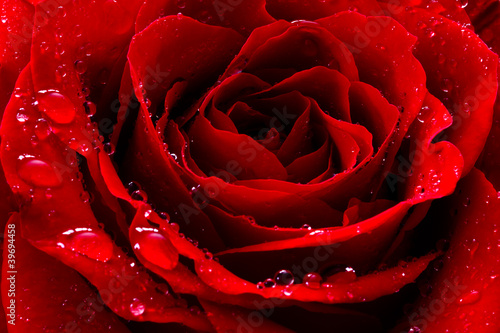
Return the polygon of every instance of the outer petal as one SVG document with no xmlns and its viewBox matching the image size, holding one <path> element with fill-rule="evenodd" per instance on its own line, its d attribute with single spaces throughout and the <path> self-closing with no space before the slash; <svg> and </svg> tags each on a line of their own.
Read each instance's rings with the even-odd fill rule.
<svg viewBox="0 0 500 333">
<path fill-rule="evenodd" d="M 408 317 L 408 324 L 430 332 L 446 331 L 499 332 L 500 305 L 497 298 L 500 293 L 500 285 L 498 281 L 500 274 L 498 222 L 500 215 L 500 203 L 495 190 L 480 171 L 474 169 L 458 185 L 455 194 L 441 201 L 429 215 L 441 221 L 448 221 L 447 226 L 451 227 L 451 235 L 450 247 L 438 268 L 442 266 L 437 273 L 431 276 L 432 293 L 426 297 L 422 297 Z"/>
<path fill-rule="evenodd" d="M 0 15 L 2 18 L 0 25 L 0 118 L 9 100 L 18 76 L 23 68 L 26 66 L 29 61 L 33 23 L 34 9 L 32 5 L 26 4 L 26 1 L 20 0 L 4 0 L 0 2 Z"/>
<path fill-rule="evenodd" d="M 465 162 L 464 175 L 471 169 L 482 151 L 492 124 L 493 108 L 497 90 L 497 68 L 498 56 L 491 52 L 478 36 L 454 22 L 421 9 L 414 9 L 409 12 L 403 11 L 394 17 L 419 39 L 415 47 L 415 55 L 420 61 L 424 67 L 428 76 L 427 85 L 430 92 L 441 100 L 453 116 L 455 124 L 443 133 L 447 140 L 456 145 L 463 154 Z"/>
<path fill-rule="evenodd" d="M 174 15 L 179 13 L 194 18 L 203 23 L 212 25 L 228 27 L 244 35 L 249 35 L 256 28 L 273 22 L 274 20 L 267 12 L 265 6 L 266 0 L 243 0 L 231 1 L 217 0 L 213 1 L 209 0 L 192 1 L 152 0 L 146 0 L 141 8 L 136 23 L 136 32 L 140 32 L 157 19 L 165 16 Z"/>
<path fill-rule="evenodd" d="M 168 295 L 156 290 L 151 277 L 144 272 L 140 272 L 134 261 L 123 252 L 99 226 L 78 173 L 76 153 L 67 147 L 46 127 L 40 127 L 40 114 L 34 107 L 33 87 L 30 78 L 31 69 L 28 65 L 22 73 L 16 86 L 23 94 L 11 100 L 3 118 L 1 130 L 2 140 L 1 161 L 4 168 L 7 180 L 23 200 L 23 207 L 21 211 L 21 225 L 23 234 L 33 245 L 78 271 L 97 287 L 104 301 L 115 313 L 130 320 L 151 320 L 169 322 L 182 322 L 199 329 L 205 329 L 208 324 L 204 319 L 191 314 L 176 302 L 172 295 Z M 20 108 L 24 109 L 23 118 L 17 114 Z M 121 290 L 113 294 L 112 290 Z"/>
<path fill-rule="evenodd" d="M 15 213 L 9 221 L 9 227 L 5 227 L 5 234 L 13 237 L 6 237 L 4 265 L 2 269 L 2 298 L 4 307 L 9 314 L 10 299 L 16 300 L 14 325 L 9 324 L 9 332 L 48 331 L 53 331 L 61 330 L 87 332 L 106 331 L 121 333 L 130 332 L 117 316 L 107 309 L 99 296 L 78 273 L 54 258 L 37 249 L 21 236 L 20 215 Z M 10 281 L 6 278 L 12 275 L 11 271 L 16 271 L 15 278 L 15 285 L 19 287 L 15 291 L 15 298 L 9 297 Z M 7 257 L 9 244 L 13 244 L 15 251 L 15 267 L 9 267 Z M 8 317 L 9 322 L 12 317 Z"/>
<path fill-rule="evenodd" d="M 356 0 L 352 1 L 348 0 L 334 1 L 322 1 L 306 0 L 302 1 L 286 0 L 267 0 L 267 8 L 270 14 L 277 19 L 285 19 L 290 21 L 297 20 L 315 20 L 324 17 L 330 16 L 343 11 L 357 11 L 366 15 L 380 15 L 380 8 L 375 0 Z"/>
</svg>

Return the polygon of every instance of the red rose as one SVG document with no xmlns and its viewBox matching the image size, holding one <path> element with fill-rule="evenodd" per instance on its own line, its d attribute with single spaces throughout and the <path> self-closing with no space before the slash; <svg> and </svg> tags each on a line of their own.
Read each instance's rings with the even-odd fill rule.
<svg viewBox="0 0 500 333">
<path fill-rule="evenodd" d="M 1 323 L 10 332 L 154 332 L 158 331 L 241 332 L 430 332 L 451 331 L 497 332 L 500 326 L 498 240 L 499 199 L 498 114 L 493 111 L 497 90 L 497 56 L 485 43 L 498 52 L 498 3 L 493 1 L 469 5 L 451 0 L 409 1 L 178 0 L 16 1 L 2 1 L 3 56 L 2 63 L 1 177 L 3 242 L 2 298 L 5 322 Z"/>
</svg>

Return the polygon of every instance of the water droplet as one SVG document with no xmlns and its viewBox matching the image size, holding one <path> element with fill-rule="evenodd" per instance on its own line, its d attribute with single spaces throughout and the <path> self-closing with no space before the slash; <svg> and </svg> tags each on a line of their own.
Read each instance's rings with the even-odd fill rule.
<svg viewBox="0 0 500 333">
<path fill-rule="evenodd" d="M 308 273 L 303 279 L 303 283 L 308 287 L 312 289 L 316 289 L 320 288 L 321 284 L 323 280 L 320 274 L 316 273 Z"/>
<path fill-rule="evenodd" d="M 327 282 L 332 283 L 347 283 L 355 281 L 357 278 L 357 276 L 354 269 L 351 267 L 343 265 L 336 265 L 331 267 L 323 274 L 328 276 L 326 280 Z"/>
<path fill-rule="evenodd" d="M 182 9 L 185 8 L 186 4 L 185 0 L 177 0 L 176 3 L 178 8 Z"/>
<path fill-rule="evenodd" d="M 74 64 L 75 69 L 78 74 L 84 74 L 87 70 L 87 66 L 85 62 L 81 60 L 76 60 Z"/>
<path fill-rule="evenodd" d="M 115 153 L 115 148 L 113 144 L 109 142 L 103 145 L 103 149 L 106 154 L 111 155 Z"/>
<path fill-rule="evenodd" d="M 20 108 L 18 113 L 16 114 L 16 118 L 20 123 L 24 123 L 28 121 L 29 119 L 28 115 L 23 112 L 25 112 L 24 108 Z"/>
<path fill-rule="evenodd" d="M 37 120 L 34 130 L 35 134 L 38 138 L 40 140 L 44 140 L 51 134 L 51 130 L 50 126 L 46 120 L 42 118 Z"/>
<path fill-rule="evenodd" d="M 266 279 L 263 283 L 264 287 L 267 288 L 274 288 L 276 284 L 276 283 L 273 279 L 270 278 Z"/>
<path fill-rule="evenodd" d="M 91 117 L 95 115 L 97 111 L 96 105 L 92 102 L 90 101 L 86 101 L 84 104 L 85 111 L 88 117 Z"/>
<path fill-rule="evenodd" d="M 305 229 L 310 230 L 313 228 L 309 225 L 307 224 L 303 224 L 305 225 L 302 225 L 301 229 Z"/>
<path fill-rule="evenodd" d="M 141 316 L 145 311 L 145 306 L 141 301 L 136 298 L 134 298 L 132 303 L 131 303 L 129 308 L 131 313 L 135 316 Z"/>
<path fill-rule="evenodd" d="M 280 285 L 290 285 L 294 283 L 294 277 L 292 273 L 288 270 L 280 270 L 280 271 L 276 273 L 274 278 L 277 284 Z"/>
<path fill-rule="evenodd" d="M 133 200 L 147 202 L 148 198 L 146 192 L 145 192 L 142 190 L 136 190 L 138 191 L 134 191 L 131 195 L 131 197 Z"/>
<path fill-rule="evenodd" d="M 95 232 L 87 228 L 78 228 L 73 230 L 69 230 L 60 235 L 60 239 L 61 243 L 65 244 L 65 248 L 69 249 L 92 259 L 104 262 L 106 262 L 113 257 L 113 244 L 108 235 L 101 231 L 100 230 Z"/>
<path fill-rule="evenodd" d="M 175 268 L 178 262 L 179 255 L 177 250 L 168 239 L 158 232 L 150 232 L 142 231 L 138 236 L 137 248 L 134 246 L 141 254 L 144 258 L 153 264 L 168 270 Z"/>
<path fill-rule="evenodd" d="M 460 306 L 461 305 L 469 305 L 477 303 L 481 297 L 481 293 L 478 291 L 473 290 L 461 297 L 458 302 Z"/>
<path fill-rule="evenodd" d="M 46 114 L 49 119 L 58 124 L 67 124 L 71 123 L 75 119 L 76 113 L 76 109 L 74 105 L 69 98 L 63 95 L 58 92 L 50 91 L 51 92 L 44 91 L 39 92 L 38 103 L 39 109 Z"/>
<path fill-rule="evenodd" d="M 452 90 L 453 86 L 453 82 L 449 79 L 446 78 L 442 80 L 441 86 L 441 90 L 446 93 L 450 92 Z"/>
<path fill-rule="evenodd" d="M 170 217 L 168 213 L 164 212 L 158 212 L 158 215 L 161 219 L 167 221 L 165 222 L 169 222 L 170 221 Z"/>
<path fill-rule="evenodd" d="M 26 183 L 33 186 L 44 188 L 56 187 L 61 185 L 63 180 L 62 176 L 57 170 L 47 163 L 41 160 L 35 159 L 22 159 L 19 163 L 17 170 L 18 176 Z"/>
<path fill-rule="evenodd" d="M 136 191 L 141 189 L 141 187 L 139 183 L 135 181 L 132 181 L 127 184 L 128 193 L 131 194 Z"/>
<path fill-rule="evenodd" d="M 80 195 L 80 199 L 85 203 L 91 203 L 93 198 L 91 194 L 89 192 L 85 191 L 83 191 Z"/>
</svg>

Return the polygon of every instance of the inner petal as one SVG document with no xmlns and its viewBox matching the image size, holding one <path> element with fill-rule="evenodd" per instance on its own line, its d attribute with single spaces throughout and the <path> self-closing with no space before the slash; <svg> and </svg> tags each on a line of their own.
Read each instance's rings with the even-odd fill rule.
<svg viewBox="0 0 500 333">
<path fill-rule="evenodd" d="M 203 161 L 205 165 L 210 165 L 217 169 L 230 170 L 232 175 L 239 179 L 276 179 L 285 180 L 287 177 L 287 171 L 279 161 L 276 156 L 249 136 L 240 134 L 236 134 L 214 128 L 206 118 L 199 116 L 198 115 L 187 132 L 190 142 L 190 151 L 194 160 L 199 161 Z M 205 169 L 204 172 L 208 175 L 216 175 L 215 170 L 209 170 Z"/>
</svg>

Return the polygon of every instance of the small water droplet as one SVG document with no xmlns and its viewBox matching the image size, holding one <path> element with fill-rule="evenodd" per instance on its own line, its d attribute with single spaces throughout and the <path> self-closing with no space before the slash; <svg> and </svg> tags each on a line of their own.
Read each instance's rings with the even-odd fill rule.
<svg viewBox="0 0 500 333">
<path fill-rule="evenodd" d="M 111 155 L 115 153 L 115 148 L 113 144 L 109 142 L 103 145 L 103 149 L 106 154 Z"/>
<path fill-rule="evenodd" d="M 320 274 L 316 273 L 308 273 L 303 279 L 303 283 L 308 287 L 312 289 L 316 289 L 320 288 L 321 284 L 323 281 L 323 280 Z"/>
<path fill-rule="evenodd" d="M 294 283 L 294 277 L 292 273 L 288 270 L 280 270 L 280 271 L 276 273 L 274 279 L 277 285 L 290 285 Z"/>
<path fill-rule="evenodd" d="M 263 283 L 264 287 L 267 288 L 274 288 L 276 284 L 276 283 L 273 279 L 270 278 L 266 279 Z"/>
<path fill-rule="evenodd" d="M 91 194 L 89 192 L 85 191 L 83 191 L 80 195 L 80 199 L 85 203 L 91 203 L 93 198 Z"/>
<path fill-rule="evenodd" d="M 16 118 L 20 123 L 24 123 L 28 121 L 29 119 L 28 115 L 26 114 L 24 108 L 20 108 L 17 114 L 16 113 Z"/>
<path fill-rule="evenodd" d="M 46 120 L 42 118 L 41 118 L 37 120 L 34 130 L 35 134 L 38 138 L 40 140 L 44 140 L 50 135 L 52 130 L 51 130 L 50 126 Z"/>
<path fill-rule="evenodd" d="M 145 306 L 141 301 L 136 298 L 135 297 L 132 303 L 131 303 L 129 308 L 131 313 L 135 316 L 141 316 L 145 311 Z"/>
<path fill-rule="evenodd" d="M 87 70 L 87 66 L 85 62 L 86 61 L 78 60 L 76 62 L 75 60 L 74 66 L 77 73 L 81 75 L 82 74 L 84 74 Z"/>
<path fill-rule="evenodd" d="M 85 111 L 88 117 L 91 117 L 95 115 L 97 111 L 96 105 L 92 102 L 90 101 L 86 101 L 84 104 Z"/>
<path fill-rule="evenodd" d="M 481 297 L 481 293 L 479 291 L 473 290 L 466 294 L 461 297 L 458 302 L 460 306 L 461 305 L 469 305 L 477 303 Z"/>
<path fill-rule="evenodd" d="M 136 190 L 138 191 L 134 191 L 131 195 L 131 197 L 133 200 L 147 202 L 148 198 L 146 192 L 145 192 L 142 190 Z"/>
</svg>

